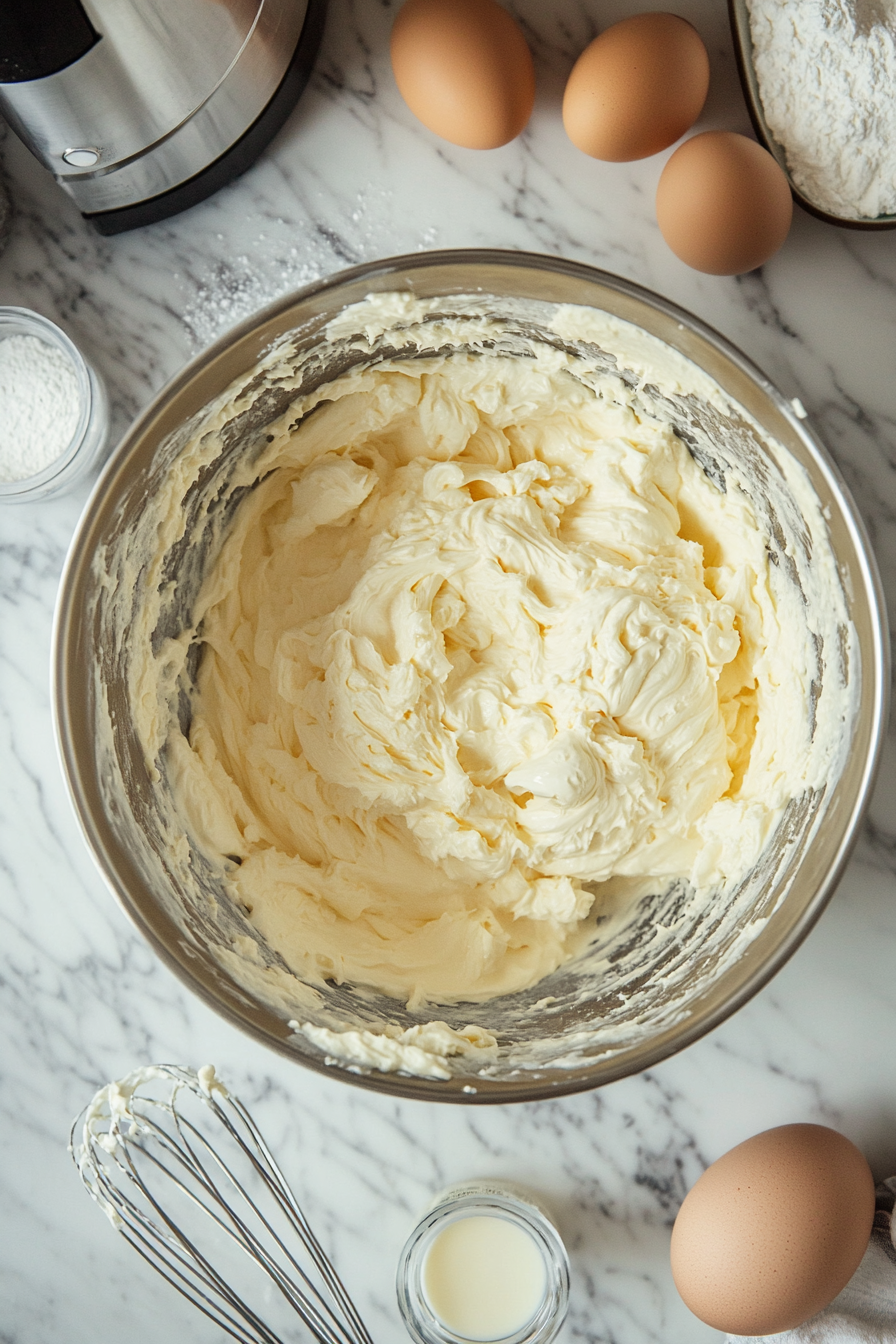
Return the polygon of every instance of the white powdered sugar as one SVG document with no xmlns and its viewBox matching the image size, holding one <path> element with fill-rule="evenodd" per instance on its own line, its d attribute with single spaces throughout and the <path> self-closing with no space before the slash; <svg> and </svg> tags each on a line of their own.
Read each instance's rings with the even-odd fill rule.
<svg viewBox="0 0 896 1344">
<path fill-rule="evenodd" d="M 813 204 L 828 213 L 848 219 L 870 219 L 896 212 L 896 0 L 748 0 L 754 63 L 767 125 L 784 151 L 794 185 Z"/>
<path fill-rule="evenodd" d="M 77 427 L 81 406 L 78 382 L 72 364 L 62 351 L 35 336 L 17 334 L 0 339 L 0 482 L 19 481 L 38 474 L 59 458 L 71 441 Z"/>
</svg>

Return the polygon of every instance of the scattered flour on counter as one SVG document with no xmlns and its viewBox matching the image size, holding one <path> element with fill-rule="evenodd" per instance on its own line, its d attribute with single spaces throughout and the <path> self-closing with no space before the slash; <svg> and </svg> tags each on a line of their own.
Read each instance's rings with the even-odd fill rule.
<svg viewBox="0 0 896 1344">
<path fill-rule="evenodd" d="M 292 290 L 299 289 L 319 279 L 329 269 L 324 258 L 302 259 L 294 246 L 287 256 L 262 262 L 246 253 L 216 264 L 198 285 L 184 308 L 183 319 L 196 350 L 202 349 L 231 327 L 251 316 Z"/>
<path fill-rule="evenodd" d="M 430 224 L 415 231 L 407 220 L 403 246 L 396 248 L 396 209 L 394 193 L 375 182 L 367 182 L 352 198 L 343 200 L 336 228 L 325 229 L 311 218 L 301 223 L 282 219 L 266 219 L 264 233 L 217 235 L 224 246 L 214 255 L 204 255 L 195 269 L 186 275 L 190 287 L 183 300 L 183 320 L 195 350 L 201 350 L 233 327 L 286 295 L 303 288 L 342 267 L 374 260 L 401 251 L 422 251 L 439 245 L 439 230 Z M 234 237 L 240 237 L 239 251 L 233 248 Z M 207 243 L 213 254 L 214 240 Z"/>
<path fill-rule="evenodd" d="M 13 335 L 0 340 L 0 481 L 7 482 L 22 480 L 38 474 L 59 458 L 70 443 L 77 427 L 80 411 L 80 396 L 75 372 L 65 355 L 45 341 L 31 335 Z"/>
<path fill-rule="evenodd" d="M 784 150 L 792 179 L 802 194 L 820 209 L 842 218 L 869 219 L 896 212 L 896 0 L 748 0 L 754 63 L 767 125 Z"/>
</svg>

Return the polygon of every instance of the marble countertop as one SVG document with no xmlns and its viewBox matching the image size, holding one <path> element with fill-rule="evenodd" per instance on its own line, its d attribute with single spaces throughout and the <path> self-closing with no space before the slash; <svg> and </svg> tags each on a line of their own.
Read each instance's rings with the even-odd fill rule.
<svg viewBox="0 0 896 1344">
<path fill-rule="evenodd" d="M 785 969 L 731 1021 L 662 1066 L 592 1094 L 527 1106 L 465 1109 L 394 1101 L 304 1071 L 248 1040 L 204 1007 L 164 969 L 109 896 L 80 839 L 56 762 L 50 720 L 48 666 L 52 611 L 63 559 L 87 491 L 41 505 L 4 509 L 0 518 L 0 857 L 2 996 L 2 1339 L 9 1344 L 82 1344 L 102 1336 L 146 1344 L 173 1337 L 203 1341 L 223 1338 L 135 1258 L 84 1196 L 65 1150 L 69 1124 L 98 1084 L 154 1059 L 219 1064 L 255 1112 L 379 1342 L 403 1339 L 391 1285 L 400 1245 L 434 1191 L 472 1174 L 503 1176 L 530 1183 L 553 1203 L 573 1261 L 572 1308 L 562 1339 L 619 1344 L 696 1344 L 721 1337 L 692 1318 L 675 1293 L 668 1266 L 669 1229 L 680 1200 L 703 1167 L 735 1143 L 769 1125 L 802 1119 L 833 1124 L 859 1143 L 879 1176 L 896 1172 L 896 756 L 890 743 L 862 840 L 824 917 Z M 16 209 L 12 239 L 0 258 L 0 302 L 29 306 L 58 321 L 88 353 L 108 383 L 118 432 L 183 363 L 231 324 L 291 288 L 358 261 L 421 248 L 482 245 L 551 252 L 595 264 L 649 286 L 697 313 L 745 350 L 789 396 L 798 396 L 841 467 L 869 527 L 893 605 L 896 583 L 896 235 L 838 231 L 798 212 L 786 247 L 761 271 L 732 280 L 692 273 L 666 250 L 653 218 L 653 192 L 665 156 L 630 165 L 599 164 L 580 155 L 563 135 L 559 104 L 571 61 L 600 26 L 641 8 L 625 0 L 515 0 L 538 64 L 538 106 L 523 138 L 499 151 L 478 154 L 441 143 L 412 120 L 390 78 L 387 43 L 396 0 L 332 0 L 321 54 L 310 88 L 273 145 L 241 180 L 180 218 L 113 239 L 100 239 L 11 133 L 0 133 L 0 163 Z M 713 84 L 701 128 L 749 129 L 720 0 L 681 0 L 675 9 L 696 23 L 711 51 Z"/>
</svg>

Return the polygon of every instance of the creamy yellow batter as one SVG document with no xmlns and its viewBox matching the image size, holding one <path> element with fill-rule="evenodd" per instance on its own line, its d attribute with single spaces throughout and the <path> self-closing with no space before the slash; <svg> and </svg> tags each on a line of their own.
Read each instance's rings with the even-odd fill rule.
<svg viewBox="0 0 896 1344">
<path fill-rule="evenodd" d="M 166 745 L 167 768 L 192 833 L 226 873 L 226 884 L 264 937 L 306 981 L 357 981 L 413 1003 L 479 1001 L 531 985 L 573 956 L 592 935 L 602 884 L 613 878 L 688 879 L 701 891 L 738 879 L 756 861 L 794 788 L 806 752 L 806 631 L 782 627 L 770 585 L 765 541 L 745 492 L 713 486 L 667 423 L 638 414 L 623 384 L 593 389 L 571 375 L 569 358 L 546 346 L 530 359 L 466 354 L 388 362 L 343 375 L 297 429 L 286 422 L 273 438 L 260 484 L 242 502 L 201 596 L 203 652 L 188 742 L 175 731 Z"/>
</svg>

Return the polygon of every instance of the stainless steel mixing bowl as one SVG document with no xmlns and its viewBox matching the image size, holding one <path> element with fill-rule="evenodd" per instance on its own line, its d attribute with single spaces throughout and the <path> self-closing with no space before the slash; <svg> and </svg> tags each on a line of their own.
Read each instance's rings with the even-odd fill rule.
<svg viewBox="0 0 896 1344">
<path fill-rule="evenodd" d="M 696 362 L 748 413 L 735 427 L 747 452 L 759 461 L 764 451 L 747 420 L 749 416 L 803 466 L 823 507 L 856 635 L 857 651 L 845 674 L 857 695 L 850 747 L 839 777 L 790 805 L 777 841 L 732 899 L 727 926 L 720 910 L 691 911 L 680 885 L 634 903 L 629 921 L 603 951 L 600 969 L 587 960 L 568 964 L 530 990 L 482 1004 L 413 1012 L 392 1000 L 344 984 L 326 991 L 327 1025 L 339 1018 L 360 1026 L 385 1019 L 403 1028 L 436 1016 L 457 1027 L 473 1020 L 497 1031 L 503 1050 L 495 1068 L 483 1075 L 461 1060 L 449 1082 L 361 1071 L 330 1070 L 350 1082 L 406 1097 L 473 1103 L 531 1100 L 594 1087 L 643 1069 L 691 1043 L 741 1006 L 783 965 L 818 918 L 842 873 L 868 797 L 884 725 L 888 682 L 883 605 L 875 564 L 854 506 L 827 453 L 789 404 L 748 360 L 712 330 L 678 308 L 639 287 L 585 266 L 549 257 L 491 250 L 412 254 L 351 270 L 283 299 L 221 339 L 169 383 L 127 434 L 97 485 L 71 549 L 59 597 L 54 658 L 56 723 L 63 767 L 87 842 L 116 897 L 168 966 L 205 1001 L 264 1043 L 318 1071 L 328 1068 L 322 1053 L 287 1026 L 296 1012 L 273 995 L 249 990 L 233 970 L 232 937 L 247 928 L 244 917 L 206 870 L 201 902 L 180 886 L 152 822 L 157 789 L 130 724 L 122 671 L 129 650 L 110 646 L 99 556 L 139 518 L 161 469 L 158 448 L 238 377 L 248 372 L 277 337 L 299 328 L 298 346 L 320 344 L 324 325 L 346 306 L 373 292 L 408 290 L 421 297 L 484 293 L 519 314 L 519 303 L 591 305 L 638 325 Z M 675 409 L 680 429 L 706 470 L 718 426 L 701 420 L 683 401 Z M 188 629 L 190 593 L 195 593 L 199 537 L 193 552 L 171 557 L 186 606 L 171 618 Z M 257 434 L 285 409 L 275 397 L 270 405 L 258 404 L 234 433 Z M 115 743 L 112 756 L 99 748 L 107 738 Z M 270 959 L 284 983 L 284 963 Z"/>
</svg>

